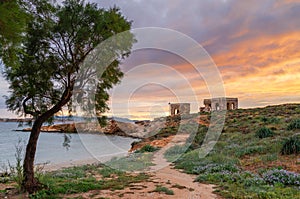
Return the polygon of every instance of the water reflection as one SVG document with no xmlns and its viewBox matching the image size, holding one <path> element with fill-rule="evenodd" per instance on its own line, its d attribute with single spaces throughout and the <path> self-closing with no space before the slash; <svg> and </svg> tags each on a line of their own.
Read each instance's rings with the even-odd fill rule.
<svg viewBox="0 0 300 199">
<path fill-rule="evenodd" d="M 70 134 L 64 134 L 64 140 L 63 144 L 62 144 L 65 149 L 66 147 L 67 152 L 70 148 L 71 138 L 72 138 Z"/>
</svg>

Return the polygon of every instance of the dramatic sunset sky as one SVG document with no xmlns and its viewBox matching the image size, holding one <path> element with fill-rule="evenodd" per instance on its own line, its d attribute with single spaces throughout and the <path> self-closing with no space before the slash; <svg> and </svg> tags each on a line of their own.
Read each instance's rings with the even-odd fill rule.
<svg viewBox="0 0 300 199">
<path fill-rule="evenodd" d="M 239 104 L 241 108 L 258 107 L 275 104 L 300 102 L 300 0 L 187 0 L 94 0 L 99 6 L 106 7 L 116 5 L 128 19 L 133 21 L 133 28 L 156 27 L 169 28 L 184 33 L 202 45 L 212 58 L 219 70 L 224 83 L 226 97 L 239 97 Z M 187 80 L 195 92 L 195 96 L 184 100 L 192 104 L 192 112 L 197 112 L 204 98 L 211 97 L 204 80 L 200 77 L 195 76 L 193 67 L 183 59 L 170 53 L 157 50 L 140 50 L 133 53 L 121 66 L 125 74 L 124 81 L 119 85 L 122 89 L 115 88 L 111 92 L 113 96 L 110 102 L 112 109 L 109 114 L 135 119 L 152 118 L 168 114 L 168 102 L 177 102 L 177 95 L 183 95 L 187 89 L 182 79 Z M 7 86 L 2 79 L 0 87 L 2 96 L 7 94 Z M 135 92 L 130 94 L 130 98 L 121 96 L 129 92 L 125 86 L 135 87 Z M 1 117 L 6 115 L 4 100 L 0 99 Z M 138 85 L 139 83 L 150 79 L 154 84 Z M 166 84 L 155 84 L 163 80 Z"/>
</svg>

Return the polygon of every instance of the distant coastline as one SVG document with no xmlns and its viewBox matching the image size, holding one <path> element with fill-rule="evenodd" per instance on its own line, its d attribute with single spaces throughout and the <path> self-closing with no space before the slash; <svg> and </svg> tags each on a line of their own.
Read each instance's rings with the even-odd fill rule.
<svg viewBox="0 0 300 199">
<path fill-rule="evenodd" d="M 33 120 L 30 118 L 0 118 L 0 122 L 29 122 Z"/>
</svg>

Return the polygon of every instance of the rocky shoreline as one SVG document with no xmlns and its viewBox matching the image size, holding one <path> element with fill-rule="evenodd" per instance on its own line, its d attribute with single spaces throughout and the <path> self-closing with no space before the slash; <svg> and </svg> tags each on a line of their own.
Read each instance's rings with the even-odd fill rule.
<svg viewBox="0 0 300 199">
<path fill-rule="evenodd" d="M 102 127 L 96 123 L 94 122 L 84 123 L 82 122 L 78 123 L 74 123 L 58 124 L 46 126 L 42 126 L 41 131 L 41 132 L 46 133 L 79 133 L 100 134 L 113 135 L 127 137 L 135 138 L 139 138 L 140 139 L 144 137 L 144 135 L 139 133 L 140 132 L 140 128 L 143 127 L 147 126 L 148 121 L 141 121 L 133 123 L 121 122 L 113 120 L 109 120 L 107 125 L 106 127 Z M 19 130 L 15 131 L 30 132 L 31 128 L 26 128 Z"/>
<path fill-rule="evenodd" d="M 178 116 L 166 117 L 158 118 L 152 121 L 121 122 L 113 120 L 109 120 L 106 126 L 102 127 L 96 122 L 87 122 L 75 123 L 59 124 L 48 126 L 43 126 L 41 131 L 47 133 L 78 133 L 101 134 L 128 137 L 140 139 L 140 141 L 132 143 L 132 147 L 128 152 L 132 152 L 141 148 L 146 145 L 150 145 L 156 147 L 163 147 L 169 143 L 174 137 L 177 131 L 177 129 L 180 123 L 185 124 L 191 122 L 196 122 L 200 125 L 208 126 L 209 122 L 207 115 L 200 116 L 196 114 L 194 115 L 188 115 L 187 118 Z M 31 128 L 26 128 L 20 131 L 31 131 Z"/>
</svg>

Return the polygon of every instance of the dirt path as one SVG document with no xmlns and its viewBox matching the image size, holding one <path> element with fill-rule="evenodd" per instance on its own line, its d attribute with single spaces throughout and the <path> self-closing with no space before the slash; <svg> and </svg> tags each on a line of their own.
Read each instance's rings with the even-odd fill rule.
<svg viewBox="0 0 300 199">
<path fill-rule="evenodd" d="M 201 183 L 193 182 L 195 177 L 181 172 L 177 170 L 173 169 L 169 166 L 165 167 L 165 168 L 158 170 L 154 173 L 150 173 L 152 176 L 148 181 L 140 183 L 132 184 L 127 188 L 123 190 L 109 191 L 111 190 L 95 190 L 85 193 L 70 195 L 64 198 L 73 198 L 80 197 L 85 199 L 94 198 L 100 198 L 123 199 L 214 199 L 221 198 L 214 194 L 213 193 L 213 185 L 199 184 Z M 161 186 L 173 191 L 173 195 L 168 195 L 162 192 L 154 192 L 157 186 Z"/>
<path fill-rule="evenodd" d="M 194 182 L 195 176 L 190 175 L 177 170 L 173 168 L 170 164 L 164 157 L 164 153 L 171 147 L 175 145 L 180 145 L 184 144 L 189 136 L 188 134 L 179 134 L 174 137 L 172 141 L 155 155 L 153 161 L 155 165 L 150 168 L 155 171 L 154 174 L 155 178 L 161 182 L 167 181 L 166 180 L 174 186 L 183 188 L 181 186 L 185 187 L 184 189 L 180 189 L 174 190 L 175 195 L 171 198 L 186 198 L 190 199 L 194 198 L 205 199 L 213 199 L 218 197 L 213 193 L 214 189 L 213 190 L 213 185 L 199 184 L 201 183 Z"/>
<path fill-rule="evenodd" d="M 82 194 L 74 195 L 70 195 L 65 198 L 70 198 L 79 197 L 87 199 L 90 198 L 98 198 L 127 199 L 215 199 L 220 197 L 212 193 L 214 190 L 213 185 L 202 184 L 194 182 L 195 176 L 187 174 L 175 169 L 173 169 L 169 162 L 167 162 L 163 155 L 165 151 L 176 144 L 184 144 L 189 135 L 185 134 L 180 135 L 176 135 L 169 144 L 155 154 L 153 161 L 155 165 L 150 168 L 148 172 L 151 176 L 149 180 L 141 183 L 132 184 L 127 188 L 123 190 L 118 190 L 114 191 L 104 190 L 101 191 L 97 190 L 92 191 Z M 168 195 L 163 192 L 153 192 L 159 186 L 164 187 L 172 191 L 174 195 Z"/>
</svg>

